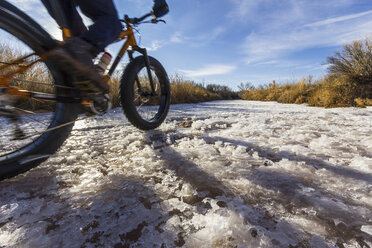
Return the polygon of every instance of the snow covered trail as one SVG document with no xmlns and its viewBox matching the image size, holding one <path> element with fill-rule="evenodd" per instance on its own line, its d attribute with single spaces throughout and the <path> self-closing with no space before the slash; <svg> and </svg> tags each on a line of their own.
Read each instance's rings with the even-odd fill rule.
<svg viewBox="0 0 372 248">
<path fill-rule="evenodd" d="M 157 130 L 146 132 L 137 130 L 128 123 L 119 109 L 114 110 L 105 116 L 77 122 L 71 136 L 57 154 L 38 167 L 23 175 L 0 182 L 0 247 L 317 247 L 372 247 L 372 108 L 361 109 L 349 108 L 326 109 L 266 102 L 230 101 L 217 101 L 198 104 L 173 105 L 166 123 Z"/>
</svg>

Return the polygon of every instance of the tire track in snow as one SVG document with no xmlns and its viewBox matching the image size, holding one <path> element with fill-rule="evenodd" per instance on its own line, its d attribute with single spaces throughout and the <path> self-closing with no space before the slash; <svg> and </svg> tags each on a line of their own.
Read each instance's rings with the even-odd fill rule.
<svg viewBox="0 0 372 248">
<path fill-rule="evenodd" d="M 96 118 L 76 125 L 74 133 L 58 153 L 45 163 L 26 174 L 0 183 L 0 246 L 48 247 L 52 245 L 63 247 L 83 246 L 88 247 L 104 246 L 109 247 L 236 247 L 328 247 L 335 246 L 354 247 L 372 245 L 371 236 L 366 232 L 371 224 L 371 171 L 368 166 L 371 152 L 371 109 L 338 109 L 330 110 L 294 105 L 237 101 L 225 101 L 197 104 L 172 106 L 168 121 L 158 130 L 145 133 L 137 130 L 124 121 L 120 111 L 115 110 L 104 118 Z M 178 127 L 177 123 L 189 121 L 189 127 Z"/>
</svg>

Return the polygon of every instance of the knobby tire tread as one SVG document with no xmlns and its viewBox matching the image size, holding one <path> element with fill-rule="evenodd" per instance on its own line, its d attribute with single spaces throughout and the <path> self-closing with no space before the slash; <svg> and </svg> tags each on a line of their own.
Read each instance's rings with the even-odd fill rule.
<svg viewBox="0 0 372 248">
<path fill-rule="evenodd" d="M 161 91 L 166 97 L 166 101 L 164 106 L 161 110 L 159 116 L 156 120 L 150 122 L 141 118 L 137 111 L 136 107 L 133 101 L 133 89 L 135 82 L 136 77 L 138 73 L 142 69 L 146 67 L 145 60 L 143 56 L 137 57 L 127 65 L 122 77 L 120 87 L 120 94 L 122 107 L 125 115 L 132 125 L 142 130 L 151 130 L 156 128 L 160 126 L 165 119 L 169 110 L 170 100 L 171 96 L 169 79 L 165 70 L 161 63 L 154 58 L 150 56 L 149 57 L 150 66 L 157 76 L 159 80 L 160 85 L 165 88 Z"/>
<path fill-rule="evenodd" d="M 45 161 L 50 155 L 54 154 L 67 138 L 71 131 L 73 124 L 51 131 L 45 133 L 40 136 L 31 143 L 10 154 L 0 156 L 0 180 L 12 177 L 27 171 Z M 50 35 L 28 16 L 17 8 L 6 1 L 0 0 L 0 29 L 11 34 L 16 37 L 28 46 L 39 55 L 58 45 L 50 36 Z M 73 121 L 76 119 L 78 111 L 76 104 L 71 104 L 57 103 L 54 118 L 49 127 L 55 127 L 65 123 Z M 53 75 L 55 82 L 67 82 L 70 80 L 69 76 L 63 74 L 51 64 L 48 62 L 48 68 Z"/>
</svg>

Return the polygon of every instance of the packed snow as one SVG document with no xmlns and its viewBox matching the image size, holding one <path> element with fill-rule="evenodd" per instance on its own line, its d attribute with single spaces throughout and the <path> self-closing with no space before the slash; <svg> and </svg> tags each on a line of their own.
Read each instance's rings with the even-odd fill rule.
<svg viewBox="0 0 372 248">
<path fill-rule="evenodd" d="M 138 130 L 128 123 L 119 108 L 104 116 L 77 121 L 70 137 L 56 154 L 38 167 L 25 174 L 0 182 L 0 247 L 225 247 L 372 247 L 372 108 L 344 108 L 328 109 L 268 102 L 220 101 L 196 104 L 172 105 L 167 121 L 156 130 L 146 132 Z"/>
</svg>

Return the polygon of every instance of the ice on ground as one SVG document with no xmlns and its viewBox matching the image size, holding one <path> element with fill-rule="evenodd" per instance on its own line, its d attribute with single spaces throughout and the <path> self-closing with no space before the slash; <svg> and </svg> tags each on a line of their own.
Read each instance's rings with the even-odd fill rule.
<svg viewBox="0 0 372 248">
<path fill-rule="evenodd" d="M 364 225 L 361 227 L 361 231 L 362 231 L 372 236 L 372 225 Z"/>
<path fill-rule="evenodd" d="M 143 132 L 131 126 L 125 119 L 120 109 L 115 109 L 105 116 L 77 121 L 71 136 L 54 156 L 38 167 L 23 175 L 0 182 L 0 246 L 11 247 L 216 247 L 372 247 L 372 145 L 372 108 L 359 109 L 351 108 L 326 109 L 266 102 L 231 101 L 217 101 L 197 104 L 172 105 L 166 122 L 157 130 Z"/>
</svg>

